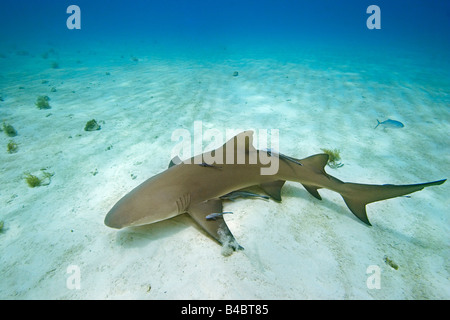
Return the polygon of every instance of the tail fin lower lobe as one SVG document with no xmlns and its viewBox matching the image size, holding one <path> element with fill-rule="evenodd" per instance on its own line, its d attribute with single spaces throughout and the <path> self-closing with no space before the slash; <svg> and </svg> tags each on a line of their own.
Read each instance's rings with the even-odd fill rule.
<svg viewBox="0 0 450 320">
<path fill-rule="evenodd" d="M 426 187 L 443 184 L 447 179 L 440 180 L 426 183 L 407 185 L 370 185 L 350 183 L 345 183 L 344 186 L 345 191 L 341 193 L 342 196 L 349 209 L 362 221 L 367 224 L 370 225 L 365 208 L 367 204 L 374 202 L 388 199 L 412 193 L 421 190 Z"/>
</svg>

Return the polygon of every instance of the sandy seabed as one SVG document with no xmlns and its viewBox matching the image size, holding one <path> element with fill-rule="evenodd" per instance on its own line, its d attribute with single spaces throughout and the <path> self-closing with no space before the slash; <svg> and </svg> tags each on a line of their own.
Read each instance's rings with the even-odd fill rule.
<svg viewBox="0 0 450 320">
<path fill-rule="evenodd" d="M 296 59 L 231 56 L 227 58 L 206 59 L 153 56 L 144 53 L 84 51 L 82 55 L 64 54 L 57 48 L 45 59 L 34 53 L 6 51 L 0 59 L 3 71 L 0 77 L 0 118 L 15 127 L 19 134 L 13 139 L 0 132 L 1 204 L 0 219 L 5 222 L 0 234 L 0 299 L 446 299 L 450 299 L 449 252 L 448 183 L 403 197 L 368 205 L 369 227 L 358 221 L 347 208 L 339 194 L 321 189 L 322 201 L 313 198 L 297 183 L 287 182 L 283 189 L 281 203 L 259 199 L 225 202 L 225 211 L 235 212 L 225 218 L 236 239 L 245 249 L 229 256 L 186 215 L 150 225 L 117 231 L 102 224 L 106 213 L 121 197 L 143 181 L 167 168 L 175 142 L 171 140 L 172 131 L 181 128 L 193 131 L 194 121 L 202 121 L 203 129 L 279 129 L 281 152 L 299 158 L 322 152 L 320 148 L 339 148 L 344 167 L 326 170 L 343 181 L 378 184 L 409 184 L 449 178 L 449 76 L 414 57 L 395 56 L 381 61 L 304 51 Z M 49 185 L 31 188 L 24 181 L 24 172 L 40 175 L 43 169 L 54 174 Z M 402 129 L 374 128 L 377 122 L 391 118 L 406 124 Z M 38 95 L 49 95 L 51 109 L 39 110 L 34 104 Z M 97 119 L 102 130 L 89 132 L 82 130 L 89 119 Z M 374 265 L 380 271 L 379 289 L 370 287 Z M 19 145 L 16 153 L 8 154 L 5 147 L 11 139 Z M 74 288 L 73 278 L 79 270 L 80 288 Z M 58 61 L 59 69 L 50 68 L 51 61 Z M 386 257 L 399 267 L 395 270 L 386 261 Z"/>
</svg>

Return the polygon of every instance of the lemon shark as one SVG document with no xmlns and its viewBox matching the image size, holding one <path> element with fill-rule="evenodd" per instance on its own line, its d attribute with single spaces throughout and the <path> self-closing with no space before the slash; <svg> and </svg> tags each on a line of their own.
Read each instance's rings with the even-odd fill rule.
<svg viewBox="0 0 450 320">
<path fill-rule="evenodd" d="M 267 150 L 257 150 L 253 145 L 253 131 L 244 131 L 231 139 L 218 149 L 195 156 L 182 162 L 177 158 L 172 160 L 168 169 L 146 180 L 118 201 L 107 214 L 104 221 L 107 226 L 119 229 L 126 227 L 150 224 L 187 213 L 213 238 L 221 244 L 234 250 L 243 248 L 236 242 L 223 217 L 223 207 L 222 200 L 224 195 L 252 186 L 258 185 L 274 200 L 281 201 L 281 189 L 287 180 L 301 183 L 310 194 L 321 201 L 318 189 L 325 188 L 339 193 L 352 213 L 366 224 L 370 225 L 366 210 L 367 204 L 405 195 L 421 190 L 426 187 L 443 184 L 447 179 L 424 183 L 404 185 L 375 185 L 344 182 L 324 172 L 328 159 L 328 154 L 318 154 L 302 159 L 297 159 Z M 272 162 L 277 163 L 277 170 L 272 174 L 262 174 L 264 169 L 268 169 Z M 209 219 L 212 215 L 216 218 Z"/>
</svg>

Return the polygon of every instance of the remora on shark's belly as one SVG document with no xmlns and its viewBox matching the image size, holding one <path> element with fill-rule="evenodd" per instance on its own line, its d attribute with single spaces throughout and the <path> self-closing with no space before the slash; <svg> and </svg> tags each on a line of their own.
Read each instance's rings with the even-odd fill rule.
<svg viewBox="0 0 450 320">
<path fill-rule="evenodd" d="M 105 225 L 118 229 L 130 226 L 144 225 L 171 218 L 180 214 L 187 213 L 218 242 L 235 250 L 242 248 L 235 240 L 222 215 L 215 215 L 216 219 L 206 219 L 210 214 L 223 212 L 222 201 L 219 197 L 234 191 L 248 187 L 258 185 L 275 200 L 281 201 L 280 191 L 286 180 L 296 181 L 302 184 L 311 195 L 321 200 L 318 189 L 325 188 L 340 193 L 349 209 L 363 222 L 370 225 L 366 212 L 366 204 L 404 195 L 421 190 L 425 187 L 443 184 L 447 179 L 424 183 L 407 185 L 371 185 L 344 182 L 326 173 L 324 168 L 328 160 L 328 154 L 317 154 L 304 159 L 298 159 L 273 153 L 269 151 L 256 150 L 253 146 L 253 131 L 245 131 L 231 139 L 218 149 L 196 156 L 184 162 L 171 166 L 166 170 L 150 178 L 134 189 L 117 202 L 105 217 Z M 262 170 L 266 169 L 271 165 L 263 159 L 276 160 L 278 167 L 276 174 L 261 174 Z M 204 161 L 206 159 L 215 159 L 215 163 Z"/>
</svg>

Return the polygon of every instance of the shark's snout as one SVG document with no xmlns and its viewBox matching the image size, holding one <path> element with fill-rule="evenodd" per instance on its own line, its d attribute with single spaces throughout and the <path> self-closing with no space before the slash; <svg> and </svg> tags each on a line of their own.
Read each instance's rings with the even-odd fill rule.
<svg viewBox="0 0 450 320">
<path fill-rule="evenodd" d="M 121 229 L 123 226 L 123 225 L 119 220 L 117 216 L 117 212 L 114 210 L 110 210 L 106 216 L 104 220 L 104 224 L 109 227 L 117 229 Z"/>
</svg>

